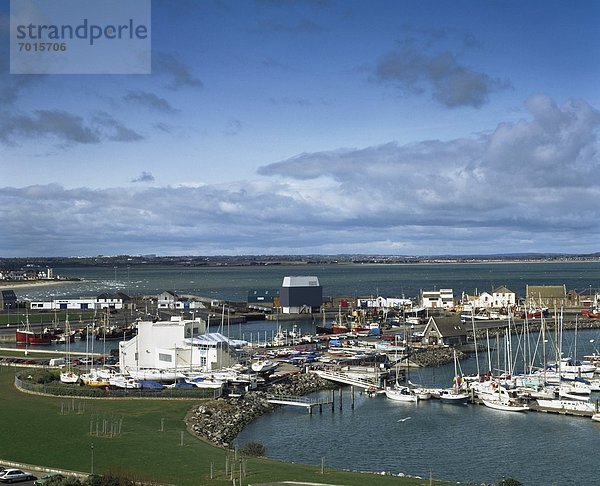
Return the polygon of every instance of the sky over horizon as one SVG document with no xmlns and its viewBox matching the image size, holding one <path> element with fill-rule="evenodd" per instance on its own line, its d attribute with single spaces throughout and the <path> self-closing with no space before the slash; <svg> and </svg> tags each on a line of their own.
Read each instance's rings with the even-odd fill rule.
<svg viewBox="0 0 600 486">
<path fill-rule="evenodd" d="M 278 0 L 156 0 L 152 2 L 152 75 L 11 75 L 9 71 L 9 1 L 0 2 L 0 257 L 138 254 L 179 255 L 294 254 L 338 254 L 347 253 L 413 255 L 526 253 L 590 253 L 599 251 L 599 213 L 600 41 L 600 2 L 590 0 L 556 1 Z"/>
</svg>

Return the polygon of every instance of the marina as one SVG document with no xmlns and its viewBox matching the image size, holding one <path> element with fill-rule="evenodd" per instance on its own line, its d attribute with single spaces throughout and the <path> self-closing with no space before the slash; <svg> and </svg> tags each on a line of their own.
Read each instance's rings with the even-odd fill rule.
<svg viewBox="0 0 600 486">
<path fill-rule="evenodd" d="M 565 395 L 567 388 L 552 388 L 552 396 L 545 397 L 540 390 L 529 389 L 530 396 L 517 395 L 505 375 L 506 395 L 496 387 L 493 393 L 476 393 L 472 383 L 509 373 L 513 379 L 523 374 L 537 345 L 536 367 L 540 365 L 541 341 L 548 342 L 547 356 L 555 357 L 558 350 L 576 360 L 597 356 L 600 331 L 592 327 L 562 330 L 559 349 L 554 328 L 542 341 L 539 316 L 531 317 L 531 328 L 504 320 L 496 327 L 503 330 L 512 325 L 510 342 L 492 332 L 486 341 L 486 330 L 495 329 L 493 321 L 476 320 L 478 345 L 467 341 L 457 366 L 448 355 L 448 345 L 420 346 L 432 336 L 412 336 L 414 323 L 404 326 L 394 323 L 391 329 L 364 330 L 325 337 L 316 335 L 317 319 L 268 319 L 233 323 L 211 318 L 210 332 L 223 332 L 223 339 L 246 341 L 249 356 L 256 356 L 245 371 L 236 370 L 236 378 L 193 375 L 184 367 L 178 368 L 167 378 L 147 375 L 134 382 L 135 369 L 129 378 L 105 377 L 111 387 L 129 387 L 133 394 L 139 381 L 163 382 L 163 387 L 206 386 L 241 400 L 249 399 L 253 372 L 259 390 L 268 390 L 267 402 L 255 402 L 256 407 L 233 442 L 239 446 L 251 440 L 265 443 L 267 456 L 291 462 L 325 463 L 339 469 L 382 471 L 427 477 L 432 470 L 435 477 L 459 481 L 483 482 L 500 479 L 497 474 L 512 476 L 527 484 L 583 484 L 590 481 L 588 457 L 579 458 L 583 468 L 559 459 L 562 468 L 557 473 L 547 455 L 556 453 L 550 436 L 564 434 L 588 450 L 598 448 L 597 389 L 577 403 Z M 528 268 L 537 273 L 544 267 L 545 282 L 556 283 L 550 272 L 557 268 L 566 280 L 580 284 L 584 274 L 600 280 L 600 266 L 591 263 L 585 273 L 582 264 L 521 264 L 452 266 L 456 274 L 468 268 L 472 282 L 483 269 L 518 275 L 518 282 L 508 280 L 507 287 L 528 280 Z M 336 391 L 316 391 L 309 395 L 269 392 L 269 385 L 285 376 L 285 369 L 304 375 L 313 375 L 338 387 Z M 346 267 L 345 272 L 359 272 L 363 294 L 388 272 L 415 272 L 414 266 L 372 266 Z M 412 274 L 417 283 L 391 279 L 390 287 L 376 286 L 379 293 L 391 294 L 401 287 L 432 285 Z M 96 354 L 101 347 L 100 358 L 118 349 L 120 340 L 95 340 Z M 71 355 L 82 358 L 91 350 L 86 338 L 69 343 Z M 535 463 L 531 465 L 531 448 L 541 440 L 546 441 Z M 446 267 L 423 265 L 420 270 L 448 276 Z M 66 349 L 64 343 L 40 347 L 44 353 Z M 158 277 L 147 286 L 158 288 L 167 274 L 156 270 Z M 175 345 L 177 359 L 187 360 L 191 353 Z M 283 440 L 311 444 L 311 448 L 285 446 Z M 321 281 L 327 282 L 329 268 L 323 267 Z M 249 277 L 255 269 L 233 270 Z M 565 362 L 563 371 L 581 372 Z M 340 440 L 346 445 L 341 453 L 334 453 Z M 519 409 L 512 400 L 516 398 L 527 401 Z M 419 365 L 419 355 L 427 356 L 426 365 Z M 83 277 L 82 287 L 96 285 Z M 549 366 L 546 379 L 557 374 Z M 97 285 L 110 285 L 115 282 L 99 280 Z M 557 321 L 550 317 L 547 324 L 554 327 Z M 221 269 L 223 279 L 232 269 Z M 433 365 L 444 353 L 442 364 Z M 340 270 L 336 267 L 330 268 L 334 276 Z M 468 321 L 462 324 L 467 330 L 472 326 Z M 217 437 L 230 437 L 222 430 Z M 61 286 L 54 286 L 53 292 L 61 292 Z M 326 289 L 337 295 L 339 288 Z M 28 293 L 46 290 L 29 288 Z M 272 412 L 264 403 L 277 407 Z M 386 390 L 400 399 L 386 396 Z M 69 283 L 63 290 L 74 291 Z M 539 437 L 544 429 L 547 437 Z"/>
</svg>

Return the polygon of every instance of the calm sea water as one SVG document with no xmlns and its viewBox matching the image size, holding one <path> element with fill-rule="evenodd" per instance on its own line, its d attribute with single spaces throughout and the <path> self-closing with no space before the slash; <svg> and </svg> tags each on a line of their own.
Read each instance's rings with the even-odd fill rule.
<svg viewBox="0 0 600 486">
<path fill-rule="evenodd" d="M 472 294 L 476 291 L 490 290 L 504 284 L 520 296 L 524 296 L 526 285 L 550 285 L 565 284 L 568 289 L 582 290 L 591 287 L 600 287 L 600 262 L 569 263 L 421 264 L 381 265 L 358 264 L 336 265 L 282 265 L 247 267 L 159 268 L 120 267 L 114 268 L 55 268 L 55 274 L 82 278 L 84 282 L 18 291 L 19 296 L 32 298 L 73 297 L 84 295 L 95 295 L 100 292 L 121 291 L 131 294 L 155 294 L 167 290 L 244 302 L 250 289 L 276 289 L 280 287 L 283 277 L 290 275 L 313 275 L 319 278 L 325 296 L 358 296 L 381 295 L 391 297 L 417 297 L 421 289 L 431 290 L 443 288 L 452 288 L 456 297 L 463 292 Z"/>
<path fill-rule="evenodd" d="M 284 407 L 255 421 L 239 435 L 237 444 L 258 440 L 267 447 L 267 456 L 281 460 L 319 465 L 324 459 L 326 466 L 344 469 L 401 473 L 437 478 L 466 482 L 498 482 L 503 476 L 516 478 L 526 485 L 579 485 L 598 484 L 597 454 L 600 449 L 600 424 L 589 419 L 540 413 L 503 413 L 480 406 L 456 406 L 430 401 L 414 404 L 392 402 L 381 397 L 371 398 L 356 393 L 354 410 L 350 409 L 350 390 L 344 390 L 344 410 L 328 408 L 311 416 L 301 409 Z M 526 285 L 565 284 L 568 289 L 600 288 L 600 263 L 590 263 L 544 263 L 302 266 L 220 267 L 194 269 L 68 268 L 55 269 L 56 273 L 82 278 L 83 282 L 18 291 L 18 297 L 38 299 L 95 295 L 102 292 L 122 291 L 131 294 L 155 294 L 167 290 L 244 302 L 249 289 L 277 289 L 286 275 L 317 275 L 327 296 L 375 295 L 417 297 L 420 289 L 453 288 L 455 296 L 505 285 L 523 297 Z M 254 341 L 272 336 L 277 324 L 265 321 L 232 326 L 225 331 L 232 336 Z M 451 383 L 453 365 L 412 372 L 411 379 L 430 385 L 447 386 Z M 577 356 L 599 350 L 600 331 L 586 330 L 578 333 Z M 566 332 L 563 343 L 564 353 L 572 355 L 575 345 L 573 332 Z M 477 366 L 474 357 L 460 363 L 464 373 L 473 373 Z M 480 368 L 486 368 L 486 353 L 479 356 Z M 299 323 L 304 331 L 311 332 L 312 323 Z M 292 323 L 282 323 L 283 327 L 291 328 Z"/>
</svg>

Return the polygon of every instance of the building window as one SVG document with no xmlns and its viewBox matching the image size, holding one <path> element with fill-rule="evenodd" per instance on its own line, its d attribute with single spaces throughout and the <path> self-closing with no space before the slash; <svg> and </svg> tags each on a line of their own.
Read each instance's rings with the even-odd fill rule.
<svg viewBox="0 0 600 486">
<path fill-rule="evenodd" d="M 159 361 L 167 362 L 171 362 L 172 360 L 172 356 L 169 354 L 159 353 Z"/>
</svg>

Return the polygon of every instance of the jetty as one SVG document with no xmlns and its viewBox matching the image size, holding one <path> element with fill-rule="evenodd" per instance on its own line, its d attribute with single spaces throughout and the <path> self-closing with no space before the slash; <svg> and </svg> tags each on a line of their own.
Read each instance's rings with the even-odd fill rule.
<svg viewBox="0 0 600 486">
<path fill-rule="evenodd" d="M 302 396 L 284 395 L 279 395 L 269 394 L 267 397 L 267 401 L 272 404 L 279 405 L 286 405 L 304 407 L 312 414 L 313 407 L 318 406 L 321 413 L 322 411 L 322 406 L 325 405 L 334 403 L 333 398 L 311 398 Z"/>
<path fill-rule="evenodd" d="M 377 390 L 381 389 L 380 382 L 382 375 L 381 373 L 374 374 L 374 380 L 369 380 L 350 375 L 348 372 L 342 371 L 336 371 L 328 369 L 309 368 L 307 371 L 313 373 L 326 380 L 341 384 L 348 385 L 367 390 Z"/>
</svg>

